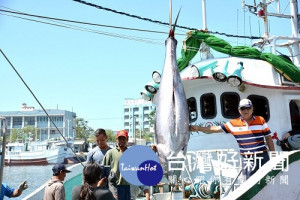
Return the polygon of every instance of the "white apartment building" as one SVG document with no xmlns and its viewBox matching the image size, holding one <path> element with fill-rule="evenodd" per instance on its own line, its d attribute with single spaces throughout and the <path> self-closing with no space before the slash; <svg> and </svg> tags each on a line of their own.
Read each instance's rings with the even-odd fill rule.
<svg viewBox="0 0 300 200">
<path fill-rule="evenodd" d="M 150 127 L 150 123 L 148 117 L 150 113 L 154 110 L 155 110 L 155 106 L 151 101 L 147 101 L 143 99 L 125 99 L 124 102 L 124 110 L 123 108 L 124 116 L 123 120 L 124 122 L 124 129 L 128 131 L 129 137 L 129 141 L 133 141 L 135 136 L 135 130 L 140 130 L 137 132 L 141 133 L 139 132 L 145 131 L 154 132 L 154 131 L 153 127 Z M 138 138 L 141 136 L 137 133 L 136 138 Z"/>
</svg>

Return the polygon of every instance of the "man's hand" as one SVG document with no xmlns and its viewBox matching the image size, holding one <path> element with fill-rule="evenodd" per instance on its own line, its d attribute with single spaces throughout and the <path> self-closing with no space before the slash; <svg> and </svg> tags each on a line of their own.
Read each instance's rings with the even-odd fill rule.
<svg viewBox="0 0 300 200">
<path fill-rule="evenodd" d="M 288 138 L 290 135 L 291 137 L 290 133 L 286 133 L 283 138 L 283 140 Z"/>
<path fill-rule="evenodd" d="M 151 145 L 151 149 L 156 153 L 157 152 L 157 148 L 156 145 L 152 144 L 154 145 Z"/>
<path fill-rule="evenodd" d="M 19 185 L 18 190 L 21 190 L 22 191 L 27 189 L 28 187 L 26 179 L 24 182 L 23 182 Z"/>
<path fill-rule="evenodd" d="M 194 132 L 198 131 L 198 126 L 192 125 L 189 126 L 189 131 Z"/>
</svg>

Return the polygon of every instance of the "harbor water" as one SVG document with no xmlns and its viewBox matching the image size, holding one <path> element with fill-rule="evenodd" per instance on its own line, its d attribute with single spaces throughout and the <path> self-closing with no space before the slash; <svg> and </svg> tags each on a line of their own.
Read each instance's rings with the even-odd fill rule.
<svg viewBox="0 0 300 200">
<path fill-rule="evenodd" d="M 20 200 L 38 188 L 53 176 L 52 171 L 53 164 L 49 164 L 51 165 L 35 166 L 37 165 L 21 166 L 5 166 L 4 169 L 3 178 L 3 182 L 7 183 L 10 187 L 14 188 L 18 188 L 19 184 L 26 180 L 27 180 L 28 188 L 24 190 L 21 196 L 13 199 L 20 199 Z M 7 200 L 12 198 L 9 198 L 5 197 L 6 200 Z M 71 165 L 66 165 L 67 168 Z"/>
</svg>

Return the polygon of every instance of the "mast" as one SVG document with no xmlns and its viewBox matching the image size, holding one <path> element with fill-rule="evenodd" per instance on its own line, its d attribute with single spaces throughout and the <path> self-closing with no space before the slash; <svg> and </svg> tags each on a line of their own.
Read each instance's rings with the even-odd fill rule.
<svg viewBox="0 0 300 200">
<path fill-rule="evenodd" d="M 269 38 L 268 25 L 267 11 L 267 7 L 266 0 L 262 0 L 261 4 L 262 10 L 258 11 L 259 16 L 263 18 L 264 22 L 264 35 L 263 37 L 265 38 Z"/>
<path fill-rule="evenodd" d="M 259 17 L 263 18 L 264 22 L 264 31 L 263 40 L 257 41 L 252 44 L 262 47 L 260 48 L 272 47 L 272 54 L 277 54 L 276 47 L 286 47 L 290 54 L 290 58 L 293 59 L 293 63 L 300 68 L 300 55 L 299 44 L 300 40 L 299 36 L 298 9 L 298 4 L 297 0 L 290 0 L 290 13 L 289 15 L 281 13 L 280 8 L 280 0 L 273 0 L 268 1 L 264 0 L 261 0 L 257 6 L 254 0 L 254 5 L 248 5 L 243 1 L 242 5 L 248 7 L 249 11 Z M 268 18 L 269 16 L 281 18 L 286 18 L 291 20 L 291 28 L 292 36 L 274 36 L 270 37 L 268 29 Z M 273 2 L 277 3 L 277 11 L 274 13 L 270 12 L 269 13 L 267 7 Z M 279 44 L 279 40 L 285 41 Z"/>
<path fill-rule="evenodd" d="M 292 37 L 296 37 L 297 38 L 299 37 L 298 20 L 298 8 L 297 6 L 298 4 L 297 0 L 290 0 L 290 4 L 291 14 L 292 15 L 291 20 L 292 33 Z M 300 62 L 299 48 L 299 44 L 298 42 L 294 42 L 292 45 L 294 52 L 294 63 L 299 66 Z"/>
<path fill-rule="evenodd" d="M 203 30 L 209 30 L 207 28 L 206 13 L 206 0 L 202 0 L 202 19 L 203 23 L 202 21 L 203 25 Z"/>
</svg>

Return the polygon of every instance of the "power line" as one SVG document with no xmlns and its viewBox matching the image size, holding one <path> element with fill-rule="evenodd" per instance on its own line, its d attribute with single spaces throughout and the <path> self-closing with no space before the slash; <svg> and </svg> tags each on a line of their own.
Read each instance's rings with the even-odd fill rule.
<svg viewBox="0 0 300 200">
<path fill-rule="evenodd" d="M 96 30 L 92 29 L 84 28 L 85 27 L 76 26 L 68 24 L 60 23 L 64 25 L 60 25 L 60 24 L 46 22 L 22 17 L 11 15 L 0 13 L 0 14 L 4 15 L 21 19 L 45 24 L 59 27 L 72 29 L 82 31 L 94 33 L 103 35 L 115 37 L 131 40 L 148 43 L 160 45 L 164 45 L 163 44 L 162 42 L 157 42 L 153 41 L 154 39 L 149 38 L 145 38 L 133 36 L 124 35 L 122 34 L 118 34 L 106 32 Z M 14 13 L 16 13 L 15 11 Z M 24 14 L 23 12 L 22 14 Z"/>
<path fill-rule="evenodd" d="M 81 0 L 72 0 L 76 2 L 77 2 L 93 7 L 111 12 L 122 15 L 138 19 L 155 23 L 169 26 L 169 23 L 164 22 L 143 17 L 123 12 L 108 8 L 102 7 L 102 6 L 91 3 Z M 245 38 L 252 39 L 262 39 L 262 37 L 252 36 L 245 36 L 222 33 L 217 31 L 207 31 L 208 33 L 222 35 L 229 37 Z M 176 27 L 185 29 L 190 30 L 199 30 L 196 28 L 188 27 L 186 26 L 176 25 Z"/>
<path fill-rule="evenodd" d="M 121 29 L 125 30 L 136 31 L 153 33 L 164 34 L 168 34 L 167 32 L 148 30 L 144 29 L 140 29 L 125 27 L 107 25 L 94 23 L 86 22 L 79 21 L 66 19 L 50 17 L 38 15 L 31 14 L 22 12 L 12 11 L 0 9 L 1 12 L 5 12 L 19 15 L 23 15 L 33 17 L 46 19 L 50 20 L 61 21 L 72 23 L 82 24 L 87 25 L 104 27 L 109 28 Z M 168 25 L 168 23 L 163 22 L 142 17 L 125 13 L 95 5 L 95 4 L 88 3 L 84 2 L 88 5 L 96 7 L 100 9 L 102 9 L 120 14 L 132 17 L 147 21 L 164 25 Z M 262 37 L 252 36 L 245 36 L 229 34 L 216 31 L 205 31 L 208 33 L 227 36 L 228 37 L 235 37 L 253 39 L 262 39 Z M 176 25 L 176 27 L 185 29 L 190 30 L 197 30 L 197 28 L 193 28 L 184 26 Z M 73 0 L 82 3 L 85 1 L 77 0 Z M 179 35 L 187 35 L 185 34 L 176 34 Z"/>
<path fill-rule="evenodd" d="M 38 15 L 31 14 L 22 12 L 12 11 L 0 9 L 1 12 L 5 12 L 19 15 L 23 15 L 33 17 L 46 19 L 50 20 L 61 21 L 73 23 L 82 24 L 86 25 L 97 26 L 111 28 L 121 29 L 134 31 L 147 32 L 153 33 L 168 34 L 168 32 L 158 31 L 149 30 L 143 29 L 139 29 L 126 27 L 114 26 L 101 24 L 86 22 L 72 20 L 59 18 L 50 17 Z M 182 34 L 180 35 L 184 35 L 186 34 Z"/>
</svg>

